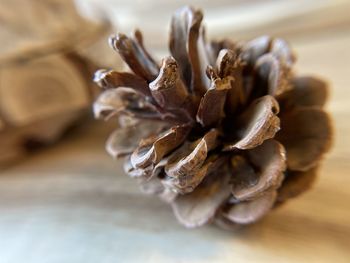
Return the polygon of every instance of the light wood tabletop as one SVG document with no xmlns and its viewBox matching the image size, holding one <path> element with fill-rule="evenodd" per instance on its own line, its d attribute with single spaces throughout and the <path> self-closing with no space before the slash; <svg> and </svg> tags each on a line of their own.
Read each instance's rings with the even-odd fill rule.
<svg viewBox="0 0 350 263">
<path fill-rule="evenodd" d="M 40 151 L 0 172 L 0 263 L 27 263 L 126 262 L 345 262 L 350 262 L 350 156 L 350 51 L 350 28 L 335 32 L 319 33 L 312 37 L 298 38 L 291 42 L 298 56 L 296 71 L 305 74 L 314 73 L 329 80 L 332 90 L 327 109 L 331 112 L 335 129 L 335 139 L 332 150 L 327 156 L 322 167 L 319 178 L 313 189 L 272 212 L 262 221 L 254 225 L 232 232 L 223 231 L 213 226 L 207 226 L 193 230 L 188 230 L 179 225 L 167 205 L 154 197 L 142 195 L 134 181 L 122 173 L 121 162 L 115 162 L 105 153 L 104 142 L 112 126 L 91 121 L 76 129 L 58 144 Z"/>
</svg>

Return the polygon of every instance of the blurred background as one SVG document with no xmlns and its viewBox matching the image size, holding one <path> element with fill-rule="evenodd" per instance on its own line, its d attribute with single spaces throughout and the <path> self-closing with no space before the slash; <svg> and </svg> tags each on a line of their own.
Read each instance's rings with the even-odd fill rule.
<svg viewBox="0 0 350 263">
<path fill-rule="evenodd" d="M 231 0 L 203 1 L 118 0 L 0 0 L 0 263 L 16 262 L 233 262 L 350 262 L 350 195 L 349 191 L 350 149 L 350 111 L 348 87 L 350 83 L 350 0 Z M 148 48 L 159 59 L 168 52 L 168 31 L 171 14 L 184 4 L 202 8 L 208 39 L 217 39 L 228 37 L 234 40 L 246 40 L 265 34 L 282 37 L 288 40 L 297 54 L 296 73 L 317 75 L 329 81 L 331 88 L 331 96 L 327 107 L 334 120 L 336 141 L 323 166 L 318 182 L 310 192 L 268 215 L 265 220 L 243 230 L 230 233 L 209 226 L 196 230 L 186 230 L 176 222 L 169 207 L 154 197 L 143 198 L 134 182 L 122 173 L 121 162 L 114 162 L 104 151 L 104 142 L 116 124 L 93 120 L 91 103 L 100 90 L 92 83 L 92 74 L 99 68 L 123 68 L 122 60 L 108 47 L 107 39 L 110 34 L 117 32 L 131 33 L 136 27 L 142 31 Z"/>
</svg>

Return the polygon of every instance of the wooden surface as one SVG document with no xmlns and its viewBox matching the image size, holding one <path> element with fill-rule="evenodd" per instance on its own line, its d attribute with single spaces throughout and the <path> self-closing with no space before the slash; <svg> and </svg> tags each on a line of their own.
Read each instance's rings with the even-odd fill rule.
<svg viewBox="0 0 350 263">
<path fill-rule="evenodd" d="M 235 40 L 240 39 L 249 39 L 262 34 L 268 34 L 290 39 L 307 39 L 311 36 L 329 34 L 341 31 L 350 27 L 350 17 L 348 13 L 350 9 L 350 0 L 251 0 L 247 1 L 243 0 L 170 0 L 166 1 L 160 0 L 144 0 L 135 2 L 128 0 L 74 0 L 80 5 L 87 16 L 95 17 L 104 14 L 115 25 L 117 29 L 125 33 L 129 33 L 138 27 L 144 33 L 145 43 L 155 51 L 164 50 L 167 42 L 171 16 L 175 10 L 185 5 L 190 5 L 202 9 L 204 14 L 203 21 L 207 28 L 206 32 L 209 38 L 231 37 Z"/>
<path fill-rule="evenodd" d="M 350 28 L 340 32 L 320 34 L 293 42 L 298 58 L 297 68 L 300 73 L 316 73 L 329 80 L 333 89 L 328 108 L 333 115 L 336 139 L 332 151 L 325 161 L 318 181 L 312 190 L 271 213 L 261 222 L 236 232 L 226 232 L 211 226 L 193 230 L 185 229 L 177 223 L 169 207 L 156 198 L 141 195 L 134 181 L 126 177 L 121 170 L 120 162 L 114 163 L 104 150 L 103 144 L 112 127 L 98 123 L 88 123 L 73 132 L 59 144 L 34 154 L 27 159 L 0 172 L 0 263 L 35 262 L 61 263 L 80 262 L 90 263 L 101 262 L 338 262 L 350 262 L 350 156 L 350 95 L 349 91 L 350 75 Z"/>
</svg>

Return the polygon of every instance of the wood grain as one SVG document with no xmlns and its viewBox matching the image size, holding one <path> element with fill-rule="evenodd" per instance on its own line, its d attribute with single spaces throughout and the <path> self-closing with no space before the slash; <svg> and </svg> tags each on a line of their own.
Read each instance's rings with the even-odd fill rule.
<svg viewBox="0 0 350 263">
<path fill-rule="evenodd" d="M 126 177 L 121 170 L 121 163 L 112 161 L 103 148 L 104 141 L 111 129 L 109 125 L 104 126 L 91 122 L 74 131 L 60 144 L 32 155 L 29 159 L 0 172 L 0 263 L 36 262 L 199 262 L 350 262 L 350 179 L 348 175 L 350 168 L 350 94 L 348 88 L 350 81 L 350 37 L 349 30 L 344 30 L 337 34 L 321 34 L 314 38 L 308 37 L 294 44 L 299 59 L 297 65 L 298 72 L 307 73 L 314 73 L 330 81 L 332 92 L 328 108 L 333 116 L 336 139 L 332 150 L 325 160 L 317 183 L 311 191 L 274 211 L 262 221 L 252 226 L 233 232 L 226 232 L 210 226 L 194 230 L 186 230 L 177 223 L 169 207 L 156 198 L 141 195 L 134 181 Z"/>
</svg>

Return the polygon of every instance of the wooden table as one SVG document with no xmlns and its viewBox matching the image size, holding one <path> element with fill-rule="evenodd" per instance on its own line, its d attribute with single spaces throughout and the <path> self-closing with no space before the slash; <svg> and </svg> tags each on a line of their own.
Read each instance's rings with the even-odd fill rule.
<svg viewBox="0 0 350 263">
<path fill-rule="evenodd" d="M 340 32 L 333 32 L 295 41 L 294 46 L 299 56 L 297 70 L 304 73 L 317 73 L 330 81 L 333 88 L 330 102 L 328 107 L 333 115 L 336 138 L 332 152 L 328 155 L 317 183 L 312 190 L 271 213 L 261 222 L 236 232 L 226 232 L 212 226 L 191 230 L 185 229 L 177 223 L 169 207 L 156 198 L 141 195 L 134 181 L 123 174 L 120 162 L 114 163 L 104 150 L 103 143 L 112 127 L 90 122 L 75 130 L 60 143 L 31 156 L 27 159 L 1 172 L 0 179 L 0 263 L 35 262 L 63 263 L 75 262 L 95 263 L 108 262 L 338 262 L 350 262 L 350 177 L 346 175 L 350 172 L 350 95 L 349 91 L 350 75 L 350 29 Z"/>
</svg>

